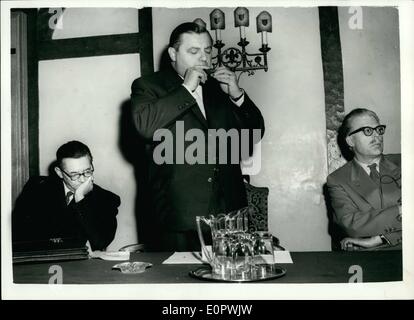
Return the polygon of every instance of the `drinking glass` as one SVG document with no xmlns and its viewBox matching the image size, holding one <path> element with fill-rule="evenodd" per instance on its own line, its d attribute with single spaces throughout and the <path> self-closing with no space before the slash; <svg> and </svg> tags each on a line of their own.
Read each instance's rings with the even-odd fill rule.
<svg viewBox="0 0 414 320">
<path fill-rule="evenodd" d="M 251 272 L 253 263 L 253 245 L 252 238 L 251 234 L 244 232 L 238 232 L 231 235 L 232 243 L 231 250 L 232 248 L 233 266 L 234 269 L 232 273 L 232 278 L 239 280 L 249 280 L 252 276 Z"/>
<path fill-rule="evenodd" d="M 273 238 L 271 233 L 267 231 L 258 231 L 253 233 L 253 268 L 258 278 L 265 277 L 270 274 L 274 271 L 274 267 L 275 261 L 274 255 Z"/>
</svg>

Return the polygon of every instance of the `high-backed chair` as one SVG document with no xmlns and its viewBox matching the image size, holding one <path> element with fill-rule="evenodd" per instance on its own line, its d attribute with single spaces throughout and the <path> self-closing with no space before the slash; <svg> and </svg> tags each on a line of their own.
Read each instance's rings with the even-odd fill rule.
<svg viewBox="0 0 414 320">
<path fill-rule="evenodd" d="M 248 219 L 249 220 L 248 227 L 248 232 L 260 231 L 264 231 L 268 230 L 268 199 L 269 189 L 266 187 L 258 187 L 254 186 L 247 182 L 245 182 L 245 186 L 248 203 L 249 208 Z"/>
<path fill-rule="evenodd" d="M 268 231 L 268 202 L 269 188 L 265 187 L 259 187 L 251 185 L 248 181 L 248 177 L 245 182 L 245 187 L 249 210 L 248 217 L 249 222 L 248 227 L 249 232 L 262 231 Z M 280 241 L 277 237 L 273 236 L 273 244 L 276 250 L 286 250 L 280 245 Z"/>
</svg>

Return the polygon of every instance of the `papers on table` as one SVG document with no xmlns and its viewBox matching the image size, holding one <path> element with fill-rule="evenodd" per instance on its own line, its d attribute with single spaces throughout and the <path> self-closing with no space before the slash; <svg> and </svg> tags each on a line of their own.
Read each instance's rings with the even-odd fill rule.
<svg viewBox="0 0 414 320">
<path fill-rule="evenodd" d="M 173 254 L 162 263 L 164 264 L 202 264 L 203 261 L 199 252 L 176 252 Z M 275 263 L 280 264 L 284 264 L 293 263 L 291 256 L 289 251 L 274 251 Z"/>
<path fill-rule="evenodd" d="M 165 264 L 201 264 L 204 262 L 201 260 L 201 256 L 200 253 L 196 252 L 176 252 L 173 254 L 162 263 Z"/>
<path fill-rule="evenodd" d="M 288 264 L 293 263 L 293 261 L 292 259 L 289 251 L 274 251 L 274 256 L 276 265 L 277 264 Z"/>
<path fill-rule="evenodd" d="M 122 251 L 101 251 L 97 250 L 90 253 L 89 256 L 92 258 L 99 258 L 104 260 L 119 261 L 129 260 L 130 256 L 130 252 Z"/>
</svg>

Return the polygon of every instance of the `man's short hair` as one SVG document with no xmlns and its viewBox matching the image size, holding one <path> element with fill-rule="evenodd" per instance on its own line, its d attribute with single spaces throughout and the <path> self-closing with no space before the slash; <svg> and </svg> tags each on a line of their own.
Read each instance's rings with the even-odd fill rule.
<svg viewBox="0 0 414 320">
<path fill-rule="evenodd" d="M 62 161 L 65 158 L 80 158 L 84 156 L 89 156 L 91 161 L 93 160 L 92 155 L 89 149 L 86 145 L 81 142 L 77 141 L 69 141 L 58 148 L 56 155 L 57 165 L 61 167 Z"/>
<path fill-rule="evenodd" d="M 379 118 L 376 113 L 368 109 L 362 108 L 356 108 L 350 112 L 345 116 L 341 126 L 340 130 L 342 130 L 345 138 L 350 132 L 351 130 L 351 123 L 354 118 L 360 116 L 365 115 L 369 115 L 376 119 L 378 123 L 379 122 L 380 122 Z"/>
<path fill-rule="evenodd" d="M 173 30 L 170 36 L 169 45 L 169 47 L 173 47 L 177 51 L 179 47 L 181 42 L 181 35 L 185 33 L 194 33 L 198 34 L 207 33 L 212 41 L 211 35 L 205 27 L 199 24 L 192 22 L 187 22 L 179 25 Z"/>
</svg>

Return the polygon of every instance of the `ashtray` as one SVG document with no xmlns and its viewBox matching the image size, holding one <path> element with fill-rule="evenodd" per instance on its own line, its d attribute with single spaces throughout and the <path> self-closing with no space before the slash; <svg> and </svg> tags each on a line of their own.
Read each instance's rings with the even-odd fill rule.
<svg viewBox="0 0 414 320">
<path fill-rule="evenodd" d="M 147 267 L 148 268 L 152 266 L 152 264 L 147 262 L 123 262 L 125 263 L 120 263 L 113 266 L 112 269 L 118 269 L 123 273 L 133 274 L 146 272 L 145 271 Z"/>
</svg>

